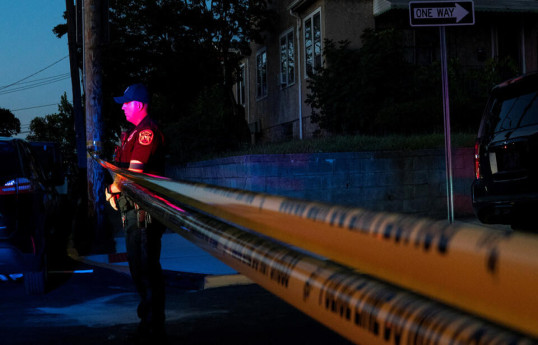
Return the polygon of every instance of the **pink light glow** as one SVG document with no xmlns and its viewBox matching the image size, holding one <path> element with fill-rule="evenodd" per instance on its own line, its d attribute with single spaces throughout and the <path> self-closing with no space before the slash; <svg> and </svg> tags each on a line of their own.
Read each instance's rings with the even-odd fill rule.
<svg viewBox="0 0 538 345">
<path fill-rule="evenodd" d="M 161 201 L 167 205 L 168 206 L 180 212 L 185 213 L 187 212 L 183 209 L 171 203 L 167 200 L 153 193 L 149 193 L 151 196 L 152 197 Z"/>
<path fill-rule="evenodd" d="M 147 175 L 147 176 L 160 179 L 171 180 L 170 178 L 165 177 L 157 175 L 146 173 L 144 174 Z"/>
<path fill-rule="evenodd" d="M 126 120 L 132 123 L 136 126 L 142 121 L 147 114 L 147 107 L 144 103 L 137 101 L 132 101 L 127 103 L 123 103 L 122 108 L 125 114 Z"/>
</svg>

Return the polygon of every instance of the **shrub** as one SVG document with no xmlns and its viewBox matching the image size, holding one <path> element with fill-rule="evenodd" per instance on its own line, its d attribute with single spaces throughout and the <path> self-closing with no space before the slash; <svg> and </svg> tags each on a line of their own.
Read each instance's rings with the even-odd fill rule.
<svg viewBox="0 0 538 345">
<path fill-rule="evenodd" d="M 370 134 L 376 135 L 397 134 L 429 133 L 443 130 L 444 122 L 440 62 L 435 62 L 427 66 L 419 66 L 406 63 L 400 44 L 402 40 L 399 32 L 393 29 L 377 31 L 366 29 L 362 36 L 363 46 L 357 50 L 350 49 L 347 40 L 336 43 L 326 39 L 324 48 L 325 66 L 315 75 L 310 76 L 306 103 L 312 106 L 312 122 L 318 124 L 319 129 L 335 135 Z M 484 67 L 476 70 L 466 70 L 458 60 L 452 59 L 448 64 L 450 113 L 452 129 L 456 131 L 473 131 L 477 129 L 488 92 L 493 85 L 517 73 L 516 64 L 509 59 L 486 61 Z"/>
<path fill-rule="evenodd" d="M 239 149 L 241 145 L 250 141 L 250 135 L 245 119 L 243 108 L 234 104 L 232 99 L 221 85 L 216 85 L 203 91 L 193 103 L 188 115 L 181 117 L 176 121 L 168 125 L 163 130 L 169 142 L 169 152 L 174 159 L 181 162 L 198 159 L 196 157 Z"/>
</svg>

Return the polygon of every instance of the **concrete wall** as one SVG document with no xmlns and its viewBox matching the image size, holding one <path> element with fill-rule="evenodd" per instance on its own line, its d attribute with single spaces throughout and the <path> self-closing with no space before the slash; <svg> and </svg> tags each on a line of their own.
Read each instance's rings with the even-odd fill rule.
<svg viewBox="0 0 538 345">
<path fill-rule="evenodd" d="M 238 156 L 194 163 L 184 166 L 168 167 L 167 176 L 180 180 L 185 180 L 303 199 L 312 200 L 382 211 L 409 213 L 442 219 L 447 217 L 445 159 L 444 150 L 423 150 L 411 152 L 370 152 L 258 155 Z M 473 178 L 473 148 L 461 148 L 453 150 L 453 181 L 455 209 L 456 218 L 472 215 L 470 188 Z"/>
</svg>

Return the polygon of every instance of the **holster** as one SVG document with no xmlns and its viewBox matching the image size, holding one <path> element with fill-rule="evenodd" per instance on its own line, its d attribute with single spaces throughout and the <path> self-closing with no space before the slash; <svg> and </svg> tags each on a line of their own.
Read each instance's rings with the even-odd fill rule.
<svg viewBox="0 0 538 345">
<path fill-rule="evenodd" d="M 140 208 L 138 204 L 134 203 L 134 207 L 137 213 L 137 224 L 138 228 L 147 228 L 148 224 L 151 224 L 151 215 L 147 212 Z"/>
<path fill-rule="evenodd" d="M 133 208 L 135 206 L 134 205 L 124 194 L 120 194 L 122 195 L 116 200 L 116 204 L 119 210 L 123 213 Z"/>
</svg>

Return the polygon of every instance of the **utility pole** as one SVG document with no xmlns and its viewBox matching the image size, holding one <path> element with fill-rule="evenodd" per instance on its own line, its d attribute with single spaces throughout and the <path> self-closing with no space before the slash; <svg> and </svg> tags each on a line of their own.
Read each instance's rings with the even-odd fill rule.
<svg viewBox="0 0 538 345">
<path fill-rule="evenodd" d="M 79 64 L 78 47 L 82 47 L 81 18 L 82 20 L 82 0 L 76 0 L 77 4 L 75 8 L 72 0 L 66 0 L 67 23 L 68 29 L 67 33 L 73 101 L 73 111 L 75 130 L 77 165 L 76 174 L 72 180 L 69 188 L 73 203 L 73 219 L 75 226 L 73 234 L 73 246 L 78 252 L 86 253 L 89 248 L 90 242 L 89 240 L 91 231 L 87 228 L 88 223 L 87 200 L 87 172 L 86 149 L 85 120 L 82 103 L 81 84 L 79 69 Z"/>
<path fill-rule="evenodd" d="M 68 43 L 70 62 L 70 69 L 72 89 L 75 124 L 76 139 L 77 161 L 79 170 L 84 171 L 85 177 L 87 164 L 86 159 L 86 153 L 85 140 L 86 142 L 84 116 L 82 106 L 78 58 L 77 54 L 75 9 L 73 4 L 73 0 L 66 0 L 67 21 L 68 27 Z"/>
<path fill-rule="evenodd" d="M 88 150 L 92 150 L 100 154 L 102 150 L 102 105 L 103 101 L 102 92 L 102 79 L 101 48 L 103 40 L 104 24 L 102 20 L 103 0 L 84 0 L 83 14 L 84 36 L 84 71 L 86 123 L 86 146 Z M 104 218 L 104 169 L 88 155 L 87 160 L 88 198 L 89 229 L 94 228 L 94 251 L 100 251 L 105 249 L 107 239 Z"/>
</svg>

